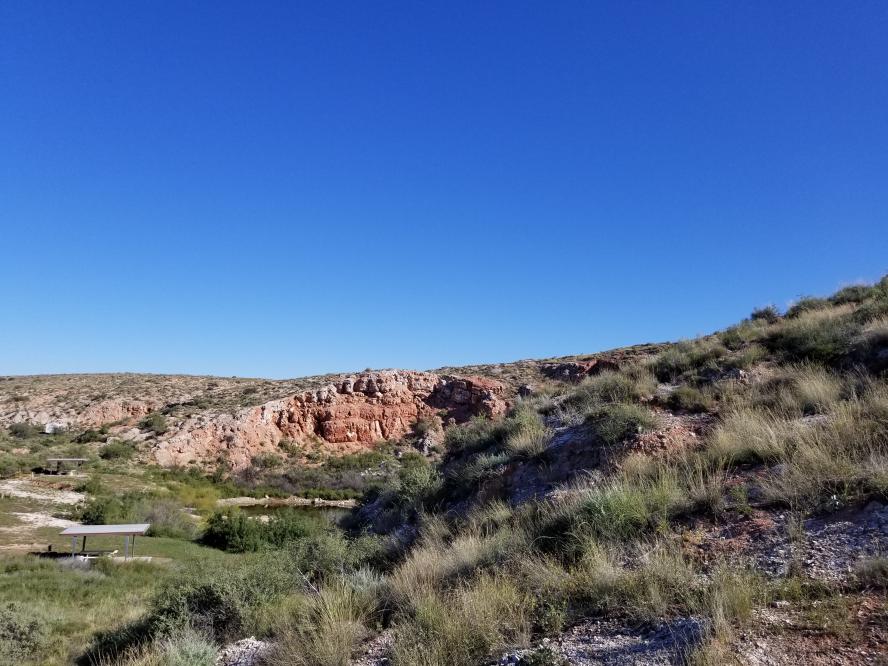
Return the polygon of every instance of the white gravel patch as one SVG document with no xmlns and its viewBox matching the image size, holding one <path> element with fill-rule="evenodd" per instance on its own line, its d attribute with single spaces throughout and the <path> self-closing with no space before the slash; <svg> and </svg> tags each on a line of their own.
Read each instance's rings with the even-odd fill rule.
<svg viewBox="0 0 888 666">
<path fill-rule="evenodd" d="M 11 512 L 10 515 L 16 516 L 21 522 L 34 527 L 57 527 L 64 528 L 77 525 L 77 522 L 61 518 L 55 517 L 49 514 L 40 512 L 27 513 L 25 512 Z"/>
<path fill-rule="evenodd" d="M 31 499 L 54 504 L 73 505 L 85 500 L 86 496 L 82 493 L 71 491 L 53 489 L 40 486 L 26 479 L 11 479 L 0 482 L 0 496 L 7 496 L 25 499 Z"/>
</svg>

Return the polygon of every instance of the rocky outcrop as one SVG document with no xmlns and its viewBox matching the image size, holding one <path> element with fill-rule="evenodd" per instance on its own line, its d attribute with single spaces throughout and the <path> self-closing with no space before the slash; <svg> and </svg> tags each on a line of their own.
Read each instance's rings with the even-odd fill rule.
<svg viewBox="0 0 888 666">
<path fill-rule="evenodd" d="M 160 402 L 129 399 L 107 399 L 88 406 L 81 415 L 79 420 L 82 424 L 90 426 L 99 426 L 105 424 L 129 421 L 142 418 L 151 412 L 161 407 Z"/>
<path fill-rule="evenodd" d="M 603 359 L 593 359 L 586 361 L 579 361 L 543 364 L 540 368 L 543 375 L 551 379 L 574 382 L 579 382 L 585 377 L 598 374 L 603 371 L 615 371 L 619 369 L 618 364 L 614 361 Z"/>
<path fill-rule="evenodd" d="M 210 463 L 222 459 L 235 468 L 245 467 L 258 454 L 277 450 L 280 440 L 287 439 L 299 443 L 317 442 L 333 453 L 345 453 L 363 449 L 378 441 L 398 438 L 409 433 L 420 418 L 438 419 L 450 423 L 460 423 L 475 415 L 502 416 L 507 410 L 504 385 L 493 380 L 477 377 L 460 377 L 430 373 L 394 370 L 362 373 L 345 377 L 318 389 L 242 410 L 234 414 L 205 414 L 186 420 L 179 431 L 156 445 L 153 454 L 158 463 L 165 466 Z"/>
</svg>

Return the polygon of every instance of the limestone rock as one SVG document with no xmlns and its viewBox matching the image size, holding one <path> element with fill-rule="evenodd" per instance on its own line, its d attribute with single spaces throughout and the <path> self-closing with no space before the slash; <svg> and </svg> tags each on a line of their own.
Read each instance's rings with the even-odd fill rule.
<svg viewBox="0 0 888 666">
<path fill-rule="evenodd" d="M 364 449 L 378 441 L 399 438 L 409 433 L 419 418 L 439 418 L 448 423 L 464 422 L 476 414 L 495 418 L 504 415 L 508 408 L 504 387 L 500 382 L 480 377 L 464 377 L 412 371 L 388 370 L 361 373 L 311 391 L 241 410 L 234 414 L 204 415 L 188 418 L 175 434 L 158 442 L 152 453 L 158 463 L 165 466 L 212 463 L 222 457 L 235 469 L 247 466 L 253 457 L 265 451 L 273 452 L 282 439 L 301 441 L 313 439 L 324 441 L 332 452 L 347 453 Z"/>
</svg>

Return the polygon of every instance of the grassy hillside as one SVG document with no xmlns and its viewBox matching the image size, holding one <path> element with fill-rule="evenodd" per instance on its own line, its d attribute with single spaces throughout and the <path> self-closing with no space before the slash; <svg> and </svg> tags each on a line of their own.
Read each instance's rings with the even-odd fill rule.
<svg viewBox="0 0 888 666">
<path fill-rule="evenodd" d="M 479 419 L 432 434 L 438 449 L 425 456 L 415 453 L 413 438 L 323 473 L 353 474 L 363 480 L 361 504 L 340 527 L 284 511 L 263 524 L 236 510 L 214 511 L 215 499 L 261 486 L 234 486 L 220 475 L 136 470 L 123 455 L 100 463 L 72 492 L 84 493 L 84 502 L 66 507 L 20 505 L 40 499 L 6 498 L 8 513 L 32 511 L 90 521 L 151 516 L 158 532 L 153 549 L 165 559 L 137 566 L 104 564 L 86 571 L 19 554 L 0 556 L 1 654 L 17 663 L 190 664 L 212 664 L 220 646 L 252 634 L 269 641 L 268 663 L 324 666 L 391 663 L 402 666 L 492 663 L 503 657 L 522 664 L 637 663 L 879 663 L 888 640 L 888 506 L 888 277 L 873 285 L 848 287 L 827 298 L 804 298 L 783 313 L 769 307 L 710 337 L 610 354 L 617 367 L 573 383 L 544 378 L 538 362 L 459 369 L 535 386 L 501 421 Z M 76 432 L 48 440 L 59 451 L 76 451 Z M 275 474 L 256 469 L 262 480 L 301 473 L 280 460 Z M 2 446 L 11 453 L 30 433 L 9 432 Z M 197 519 L 183 521 L 181 507 L 194 507 Z M 70 598 L 87 611 L 75 619 Z"/>
</svg>

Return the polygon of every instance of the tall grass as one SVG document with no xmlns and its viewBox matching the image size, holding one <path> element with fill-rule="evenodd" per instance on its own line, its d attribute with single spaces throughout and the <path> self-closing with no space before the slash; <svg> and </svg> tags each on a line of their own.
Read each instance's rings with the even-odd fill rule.
<svg viewBox="0 0 888 666">
<path fill-rule="evenodd" d="M 394 626 L 395 638 L 391 661 L 397 666 L 446 666 L 477 663 L 508 647 L 528 645 L 532 625 L 528 613 L 531 602 L 512 580 L 506 577 L 486 574 L 451 589 L 441 592 L 429 592 L 415 601 L 413 613 L 400 619 Z"/>
<path fill-rule="evenodd" d="M 359 643 L 370 634 L 369 628 L 377 611 L 377 594 L 378 582 L 371 577 L 362 579 L 355 577 L 332 579 L 315 593 L 307 597 L 306 605 L 296 617 L 288 619 L 279 630 L 274 652 L 269 660 L 272 665 L 289 666 L 347 666 Z"/>
</svg>

